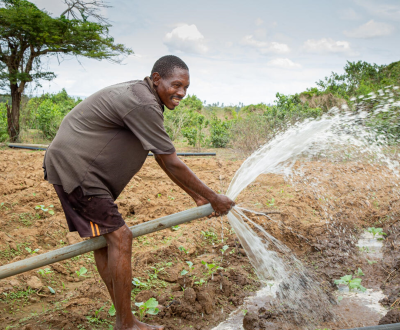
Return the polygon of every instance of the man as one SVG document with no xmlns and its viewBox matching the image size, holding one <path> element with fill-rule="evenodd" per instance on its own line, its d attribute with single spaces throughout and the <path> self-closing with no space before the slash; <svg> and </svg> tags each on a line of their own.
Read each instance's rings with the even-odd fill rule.
<svg viewBox="0 0 400 330">
<path fill-rule="evenodd" d="M 97 268 L 106 285 L 116 310 L 116 330 L 163 329 L 141 323 L 132 316 L 131 309 L 131 270 L 132 234 L 122 218 L 114 201 L 135 174 L 140 170 L 150 150 L 160 166 L 172 180 L 192 197 L 198 206 L 211 203 L 215 216 L 227 214 L 234 204 L 227 196 L 216 194 L 197 178 L 195 174 L 177 157 L 174 146 L 164 128 L 163 121 L 164 105 L 171 110 L 178 106 L 189 86 L 189 71 L 187 65 L 177 56 L 164 56 L 155 63 L 150 76 L 141 81 L 132 81 L 108 87 L 90 96 L 73 109 L 64 119 L 55 138 L 46 152 L 44 161 L 45 177 L 54 187 L 60 199 L 70 231 L 78 231 L 81 237 L 95 237 L 103 234 L 107 242 L 107 247 L 94 251 Z"/>
</svg>

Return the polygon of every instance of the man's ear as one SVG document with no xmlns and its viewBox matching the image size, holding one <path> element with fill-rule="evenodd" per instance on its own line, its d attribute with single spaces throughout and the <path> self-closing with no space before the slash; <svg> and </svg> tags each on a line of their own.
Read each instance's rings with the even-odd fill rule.
<svg viewBox="0 0 400 330">
<path fill-rule="evenodd" d="M 154 72 L 152 75 L 152 79 L 154 86 L 158 86 L 160 82 L 161 78 L 160 74 L 158 72 Z"/>
</svg>

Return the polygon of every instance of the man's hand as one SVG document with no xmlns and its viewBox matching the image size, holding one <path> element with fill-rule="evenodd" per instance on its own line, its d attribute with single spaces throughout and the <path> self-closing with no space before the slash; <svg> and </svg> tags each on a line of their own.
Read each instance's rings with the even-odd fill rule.
<svg viewBox="0 0 400 330">
<path fill-rule="evenodd" d="M 213 208 L 215 212 L 211 215 L 214 216 L 220 216 L 228 214 L 231 209 L 235 204 L 235 202 L 228 197 L 224 195 L 218 194 L 216 194 L 214 200 L 210 201 Z"/>
</svg>

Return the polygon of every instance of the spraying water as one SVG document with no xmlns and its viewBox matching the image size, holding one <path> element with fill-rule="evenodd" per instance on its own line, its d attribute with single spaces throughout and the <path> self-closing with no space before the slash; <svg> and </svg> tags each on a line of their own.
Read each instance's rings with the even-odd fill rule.
<svg viewBox="0 0 400 330">
<path fill-rule="evenodd" d="M 373 130 L 367 128 L 364 124 L 365 120 L 374 113 L 365 111 L 360 103 L 357 112 L 341 112 L 338 108 L 334 108 L 318 120 L 309 120 L 292 127 L 269 142 L 254 153 L 244 162 L 233 178 L 227 191 L 227 195 L 232 199 L 236 199 L 242 191 L 260 175 L 270 173 L 291 175 L 294 163 L 301 157 L 312 157 L 322 154 L 326 156 L 332 154 L 335 158 L 339 154 L 362 154 L 364 158 L 385 163 L 389 169 L 397 174 L 398 162 L 390 160 L 382 151 L 382 145 L 386 145 L 385 138 L 376 134 Z M 331 306 L 334 300 L 330 294 L 323 290 L 315 278 L 294 255 L 289 248 L 269 234 L 259 225 L 244 214 L 249 211 L 237 205 L 228 215 L 229 222 L 234 229 L 261 282 L 267 284 L 271 281 L 275 282 L 275 296 L 273 307 L 281 321 L 310 329 L 334 317 L 331 311 Z M 393 100 L 380 103 L 375 110 L 375 114 L 382 111 L 388 111 L 391 107 L 398 106 Z"/>
</svg>

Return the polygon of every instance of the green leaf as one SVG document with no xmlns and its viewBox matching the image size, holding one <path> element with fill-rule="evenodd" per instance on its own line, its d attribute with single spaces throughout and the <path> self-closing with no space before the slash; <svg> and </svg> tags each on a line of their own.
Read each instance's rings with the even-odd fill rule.
<svg viewBox="0 0 400 330">
<path fill-rule="evenodd" d="M 192 265 L 194 264 L 190 261 L 186 261 L 186 262 L 189 266 L 190 267 L 194 266 Z"/>
<path fill-rule="evenodd" d="M 48 286 L 48 288 L 52 294 L 55 294 L 55 291 L 52 287 Z"/>
<path fill-rule="evenodd" d="M 134 304 L 138 307 L 142 307 L 140 306 L 144 305 L 144 302 L 139 302 L 141 303 L 136 303 Z"/>
<path fill-rule="evenodd" d="M 81 267 L 80 272 L 79 270 L 80 276 L 82 276 L 86 274 L 88 270 L 84 267 Z"/>
<path fill-rule="evenodd" d="M 147 313 L 153 315 L 157 315 L 159 312 L 159 308 L 149 308 L 151 309 L 147 310 Z"/>
<path fill-rule="evenodd" d="M 148 308 L 156 308 L 158 306 L 158 302 L 155 298 L 151 298 L 145 302 L 145 306 Z"/>
<path fill-rule="evenodd" d="M 115 306 L 112 304 L 108 312 L 109 315 L 111 316 L 115 316 L 116 312 Z"/>
<path fill-rule="evenodd" d="M 184 269 L 184 270 L 181 271 L 180 275 L 183 276 L 187 274 L 188 273 L 190 273 L 188 271 Z"/>
</svg>

